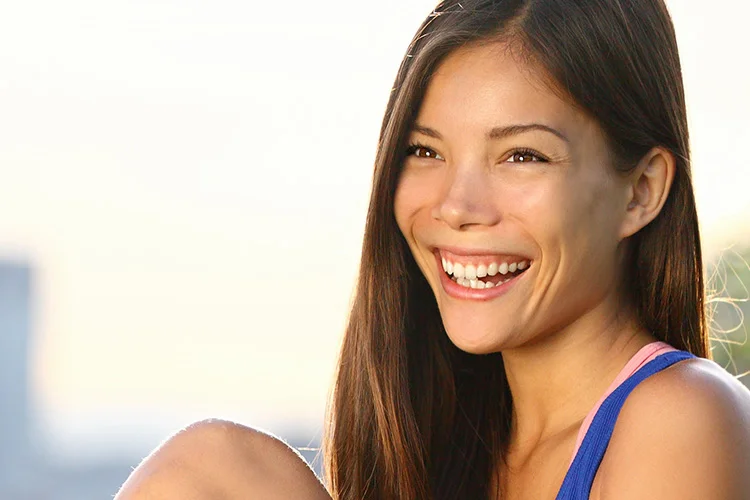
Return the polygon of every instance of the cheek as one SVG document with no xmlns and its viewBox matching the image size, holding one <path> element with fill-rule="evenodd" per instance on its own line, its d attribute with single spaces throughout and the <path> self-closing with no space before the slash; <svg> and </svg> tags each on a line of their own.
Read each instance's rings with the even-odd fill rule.
<svg viewBox="0 0 750 500">
<path fill-rule="evenodd" d="M 579 190 L 581 194 L 569 202 L 577 209 L 577 216 L 582 222 L 581 229 L 588 228 L 590 237 L 600 240 L 616 240 L 622 214 L 618 208 L 620 204 L 621 194 L 619 187 L 615 181 L 602 173 L 599 177 L 584 185 Z"/>
<path fill-rule="evenodd" d="M 396 189 L 394 201 L 394 212 L 397 223 L 404 236 L 409 239 L 409 234 L 417 216 L 426 210 L 429 212 L 435 201 L 434 197 L 438 189 L 433 179 L 427 176 L 405 170 L 401 175 Z"/>
<path fill-rule="evenodd" d="M 522 226 L 532 233 L 534 238 L 546 239 L 564 228 L 559 227 L 568 223 L 565 219 L 570 210 L 569 202 L 561 188 L 561 178 L 551 175 L 547 176 L 539 176 L 533 179 L 525 179 L 521 182 L 505 182 L 500 186 L 495 187 L 497 203 L 508 216 L 521 222 Z"/>
<path fill-rule="evenodd" d="M 503 189 L 505 211 L 518 221 L 525 232 L 535 241 L 548 264 L 556 266 L 562 261 L 577 265 L 593 257 L 590 252 L 601 250 L 610 239 L 610 231 L 614 226 L 611 220 L 611 210 L 607 204 L 611 205 L 601 185 L 593 186 L 586 183 L 564 171 L 559 170 L 540 175 L 531 182 L 512 184 L 507 183 Z"/>
<path fill-rule="evenodd" d="M 560 241 L 562 257 L 567 263 L 579 271 L 583 268 L 590 270 L 587 274 L 604 276 L 610 274 L 618 243 L 618 214 L 616 209 L 618 197 L 613 184 L 603 176 L 570 182 L 559 196 L 559 211 L 557 232 Z"/>
<path fill-rule="evenodd" d="M 541 186 L 531 199 L 539 211 L 544 211 L 550 221 L 558 221 L 562 229 L 571 230 L 578 233 L 577 228 L 584 229 L 592 224 L 599 225 L 603 222 L 611 220 L 614 191 L 611 181 L 604 174 L 584 175 L 571 169 L 570 171 L 557 176 Z M 598 170 L 604 167 L 597 166 L 590 168 Z"/>
<path fill-rule="evenodd" d="M 394 201 L 394 213 L 398 227 L 405 236 L 408 234 L 407 227 L 407 221 L 411 218 L 410 214 L 414 211 L 410 202 L 412 198 L 409 196 L 408 189 L 405 187 L 403 182 L 399 181 L 395 194 Z"/>
</svg>

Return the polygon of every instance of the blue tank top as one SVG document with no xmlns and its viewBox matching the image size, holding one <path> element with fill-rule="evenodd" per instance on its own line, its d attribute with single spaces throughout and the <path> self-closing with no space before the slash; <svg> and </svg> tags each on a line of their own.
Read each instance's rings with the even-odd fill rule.
<svg viewBox="0 0 750 500">
<path fill-rule="evenodd" d="M 619 413 L 627 397 L 638 384 L 650 376 L 680 361 L 696 357 L 690 353 L 683 351 L 672 351 L 658 356 L 646 364 L 614 390 L 604 401 L 594 417 L 588 430 L 559 490 L 556 500 L 588 500 L 595 476 L 609 443 Z"/>
</svg>

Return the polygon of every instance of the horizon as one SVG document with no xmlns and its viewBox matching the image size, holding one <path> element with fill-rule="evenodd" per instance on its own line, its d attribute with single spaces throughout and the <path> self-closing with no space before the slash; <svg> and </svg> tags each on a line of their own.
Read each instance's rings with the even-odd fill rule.
<svg viewBox="0 0 750 500">
<path fill-rule="evenodd" d="M 214 2 L 112 2 L 35 0 L 11 5 L 12 13 L 0 18 L 0 62 L 7 71 L 0 83 L 0 163 L 6 181 L 0 184 L 0 257 L 30 265 L 33 275 L 32 388 L 41 423 L 51 421 L 46 438 L 61 456 L 146 442 L 186 420 L 224 414 L 282 435 L 296 425 L 313 433 L 322 420 L 356 276 L 378 132 L 393 78 L 414 31 L 436 2 L 386 0 L 375 9 L 341 0 L 317 11 L 302 2 L 286 6 L 283 20 L 271 3 L 255 6 L 233 0 Z M 750 143 L 750 67 L 736 63 L 731 47 L 750 45 L 741 24 L 750 7 L 722 0 L 708 13 L 699 1 L 667 1 L 677 29 L 687 96 L 695 187 L 707 261 L 729 248 L 750 245 L 750 170 L 744 164 L 744 145 Z"/>
</svg>

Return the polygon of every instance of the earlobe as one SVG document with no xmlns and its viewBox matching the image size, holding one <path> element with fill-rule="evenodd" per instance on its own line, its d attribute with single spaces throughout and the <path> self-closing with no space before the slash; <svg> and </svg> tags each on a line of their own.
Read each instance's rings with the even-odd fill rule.
<svg viewBox="0 0 750 500">
<path fill-rule="evenodd" d="M 649 151 L 630 175 L 628 203 L 621 233 L 623 239 L 631 236 L 647 225 L 658 216 L 668 197 L 675 174 L 676 164 L 673 153 L 661 147 L 656 147 Z"/>
</svg>

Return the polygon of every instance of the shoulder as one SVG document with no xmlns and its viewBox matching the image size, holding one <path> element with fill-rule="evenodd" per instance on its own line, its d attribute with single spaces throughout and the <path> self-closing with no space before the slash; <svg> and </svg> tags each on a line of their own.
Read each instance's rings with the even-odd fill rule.
<svg viewBox="0 0 750 500">
<path fill-rule="evenodd" d="M 136 468 L 116 496 L 115 500 L 137 500 L 151 498 L 203 500 L 217 498 L 245 498 L 249 494 L 260 495 L 264 498 L 284 498 L 275 492 L 263 497 L 267 487 L 278 489 L 278 485 L 293 485 L 302 482 L 313 495 L 308 498 L 327 498 L 324 488 L 297 452 L 280 440 L 264 432 L 229 421 L 212 419 L 194 423 L 178 432 L 165 441 Z"/>
<path fill-rule="evenodd" d="M 610 499 L 659 498 L 663 499 L 692 498 L 739 499 L 750 490 L 750 391 L 714 362 L 703 359 L 689 359 L 676 364 L 646 379 L 634 389 L 623 406 L 597 477 L 597 497 Z"/>
</svg>

